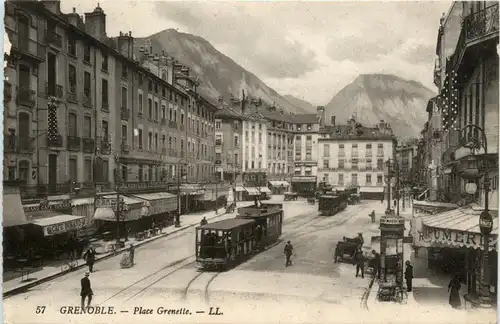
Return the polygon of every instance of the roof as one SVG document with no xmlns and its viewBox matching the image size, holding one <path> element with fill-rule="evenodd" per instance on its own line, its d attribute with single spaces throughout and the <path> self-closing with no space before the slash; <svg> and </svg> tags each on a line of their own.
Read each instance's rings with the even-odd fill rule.
<svg viewBox="0 0 500 324">
<path fill-rule="evenodd" d="M 239 119 L 244 119 L 244 116 L 240 113 L 229 107 L 225 106 L 224 107 L 216 112 L 214 116 L 216 117 L 214 118 L 220 118 Z"/>
<path fill-rule="evenodd" d="M 468 207 L 466 208 L 460 208 L 448 211 L 435 215 L 426 216 L 422 217 L 425 226 L 454 230 L 464 232 L 481 233 L 479 225 L 479 216 L 482 210 Z M 498 235 L 498 217 L 493 217 L 493 229 L 491 233 L 493 235 Z M 496 212 L 492 212 L 493 215 Z"/>
<path fill-rule="evenodd" d="M 246 105 L 243 115 L 251 119 L 259 120 L 263 119 L 270 120 L 285 122 L 296 124 L 312 124 L 319 123 L 318 115 L 314 113 L 310 114 L 298 114 L 272 110 L 269 109 L 274 107 L 269 105 L 264 102 L 260 101 L 260 104 L 256 104 L 251 102 Z"/>
<path fill-rule="evenodd" d="M 319 197 L 324 199 L 327 198 L 337 198 L 341 196 L 331 195 L 323 195 L 321 196 Z"/>
<path fill-rule="evenodd" d="M 212 223 L 211 223 L 197 227 L 199 229 L 203 229 L 224 230 L 228 230 L 236 228 L 253 223 L 255 221 L 248 219 L 235 218 L 233 219 L 228 219 L 219 221 Z"/>
<path fill-rule="evenodd" d="M 384 140 L 393 140 L 394 137 L 393 134 L 388 134 L 383 132 L 378 128 L 374 128 L 362 126 L 363 125 L 356 127 L 357 131 L 353 132 L 351 125 L 338 125 L 332 126 L 328 125 L 321 128 L 319 134 L 328 134 L 328 137 L 319 137 L 319 140 Z"/>
<path fill-rule="evenodd" d="M 249 217 L 254 218 L 268 216 L 268 215 L 273 214 L 279 211 L 281 211 L 281 206 L 276 204 L 277 205 L 268 204 L 260 208 L 261 207 L 250 206 L 238 208 L 238 217 Z"/>
<path fill-rule="evenodd" d="M 5 186 L 3 188 L 3 205 L 2 203 L 3 210 L 2 221 L 3 227 L 8 227 L 22 225 L 27 224 L 27 220 L 22 206 L 21 199 L 18 188 L 12 188 Z"/>
<path fill-rule="evenodd" d="M 52 216 L 50 217 L 33 220 L 32 223 L 41 226 L 48 226 L 65 222 L 87 218 L 84 216 L 76 216 L 63 214 L 59 214 L 59 215 Z"/>
</svg>

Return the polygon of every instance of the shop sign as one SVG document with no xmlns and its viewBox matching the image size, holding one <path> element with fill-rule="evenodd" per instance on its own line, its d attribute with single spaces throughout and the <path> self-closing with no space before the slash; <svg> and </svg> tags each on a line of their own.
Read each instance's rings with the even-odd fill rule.
<svg viewBox="0 0 500 324">
<path fill-rule="evenodd" d="M 484 248 L 483 235 L 479 233 L 467 232 L 433 227 L 423 226 L 423 229 L 417 232 L 418 236 L 418 240 L 422 243 L 429 246 L 433 243 L 441 243 L 458 246 L 465 246 L 477 248 Z M 496 249 L 497 245 L 497 235 L 489 235 L 489 245 L 491 249 Z"/>
<path fill-rule="evenodd" d="M 405 223 L 405 219 L 404 218 L 388 217 L 381 217 L 380 222 L 380 224 L 389 225 L 403 225 L 403 227 Z"/>
<path fill-rule="evenodd" d="M 303 183 L 316 182 L 316 177 L 312 176 L 302 176 L 300 177 L 294 177 L 292 178 L 292 182 L 299 183 Z"/>
<path fill-rule="evenodd" d="M 46 226 L 43 229 L 45 237 L 46 236 L 50 236 L 75 230 L 79 229 L 85 226 L 86 221 L 86 217 L 82 217 L 82 218 L 69 221 L 50 225 Z"/>
<path fill-rule="evenodd" d="M 23 206 L 24 212 L 29 212 L 47 210 L 56 210 L 67 209 L 71 209 L 72 207 L 71 199 L 66 199 L 59 201 L 54 202 L 49 200 L 45 198 L 45 199 L 41 200 L 39 204 L 38 205 L 30 206 Z"/>
</svg>

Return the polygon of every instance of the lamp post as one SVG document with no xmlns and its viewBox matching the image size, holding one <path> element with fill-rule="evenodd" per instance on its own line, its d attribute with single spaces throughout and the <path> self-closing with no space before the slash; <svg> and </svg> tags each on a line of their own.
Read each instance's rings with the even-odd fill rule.
<svg viewBox="0 0 500 324">
<path fill-rule="evenodd" d="M 181 177 L 182 177 L 188 174 L 185 172 L 183 167 L 180 166 L 183 161 L 186 162 L 183 158 L 178 161 L 177 168 L 177 212 L 175 222 L 175 227 L 180 227 L 181 225 L 180 221 L 181 207 L 181 195 L 180 191 Z"/>
<path fill-rule="evenodd" d="M 385 178 L 387 185 L 387 206 L 386 215 L 389 215 L 391 212 L 391 207 L 390 203 L 391 199 L 391 161 L 392 160 L 388 159 L 385 164 L 387 168 L 387 175 L 386 173 Z"/>
<path fill-rule="evenodd" d="M 483 177 L 484 199 L 484 209 L 481 213 L 479 219 L 479 226 L 483 239 L 484 249 L 481 256 L 481 266 L 483 269 L 480 280 L 481 285 L 478 300 L 485 304 L 491 304 L 490 293 L 490 278 L 489 255 L 489 240 L 493 225 L 493 220 L 489 210 L 489 198 L 488 194 L 490 189 L 490 180 L 488 176 L 489 165 L 488 160 L 488 151 L 486 134 L 482 128 L 472 124 L 470 124 L 463 127 L 460 132 L 460 142 L 463 147 L 470 149 L 473 155 L 483 147 L 485 158 L 482 162 L 485 164 L 478 167 L 479 160 L 471 160 L 467 169 L 463 170 L 461 176 L 465 179 L 471 181 L 476 181 Z M 466 189 L 468 193 L 474 194 L 478 188 L 475 182 L 469 182 Z M 476 135 L 480 135 L 479 139 Z"/>
</svg>

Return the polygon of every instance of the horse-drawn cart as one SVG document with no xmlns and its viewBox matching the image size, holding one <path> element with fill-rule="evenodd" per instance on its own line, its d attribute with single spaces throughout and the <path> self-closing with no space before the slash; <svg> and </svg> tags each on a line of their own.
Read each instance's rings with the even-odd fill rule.
<svg viewBox="0 0 500 324">
<path fill-rule="evenodd" d="M 355 254 L 359 246 L 355 243 L 347 242 L 343 241 L 339 241 L 335 249 L 334 262 L 336 263 L 340 261 L 344 261 L 348 258 L 352 263 L 354 260 Z"/>
</svg>

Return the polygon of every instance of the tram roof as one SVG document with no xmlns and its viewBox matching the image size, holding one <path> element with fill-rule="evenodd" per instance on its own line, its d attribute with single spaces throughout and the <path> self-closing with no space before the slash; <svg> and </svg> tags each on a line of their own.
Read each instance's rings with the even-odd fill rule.
<svg viewBox="0 0 500 324">
<path fill-rule="evenodd" d="M 270 204 L 262 207 L 253 207 L 255 206 L 244 207 L 238 208 L 238 213 L 237 217 L 243 217 L 241 218 L 248 217 L 255 218 L 268 216 L 274 214 L 281 211 L 282 209 L 280 205 L 276 204 L 277 205 Z"/>
<path fill-rule="evenodd" d="M 215 222 L 199 226 L 198 229 L 219 230 L 229 230 L 243 226 L 254 222 L 253 220 L 247 219 L 235 218 L 233 219 L 228 219 Z"/>
<path fill-rule="evenodd" d="M 341 196 L 336 195 L 323 195 L 319 197 L 322 198 L 337 198 Z"/>
</svg>

